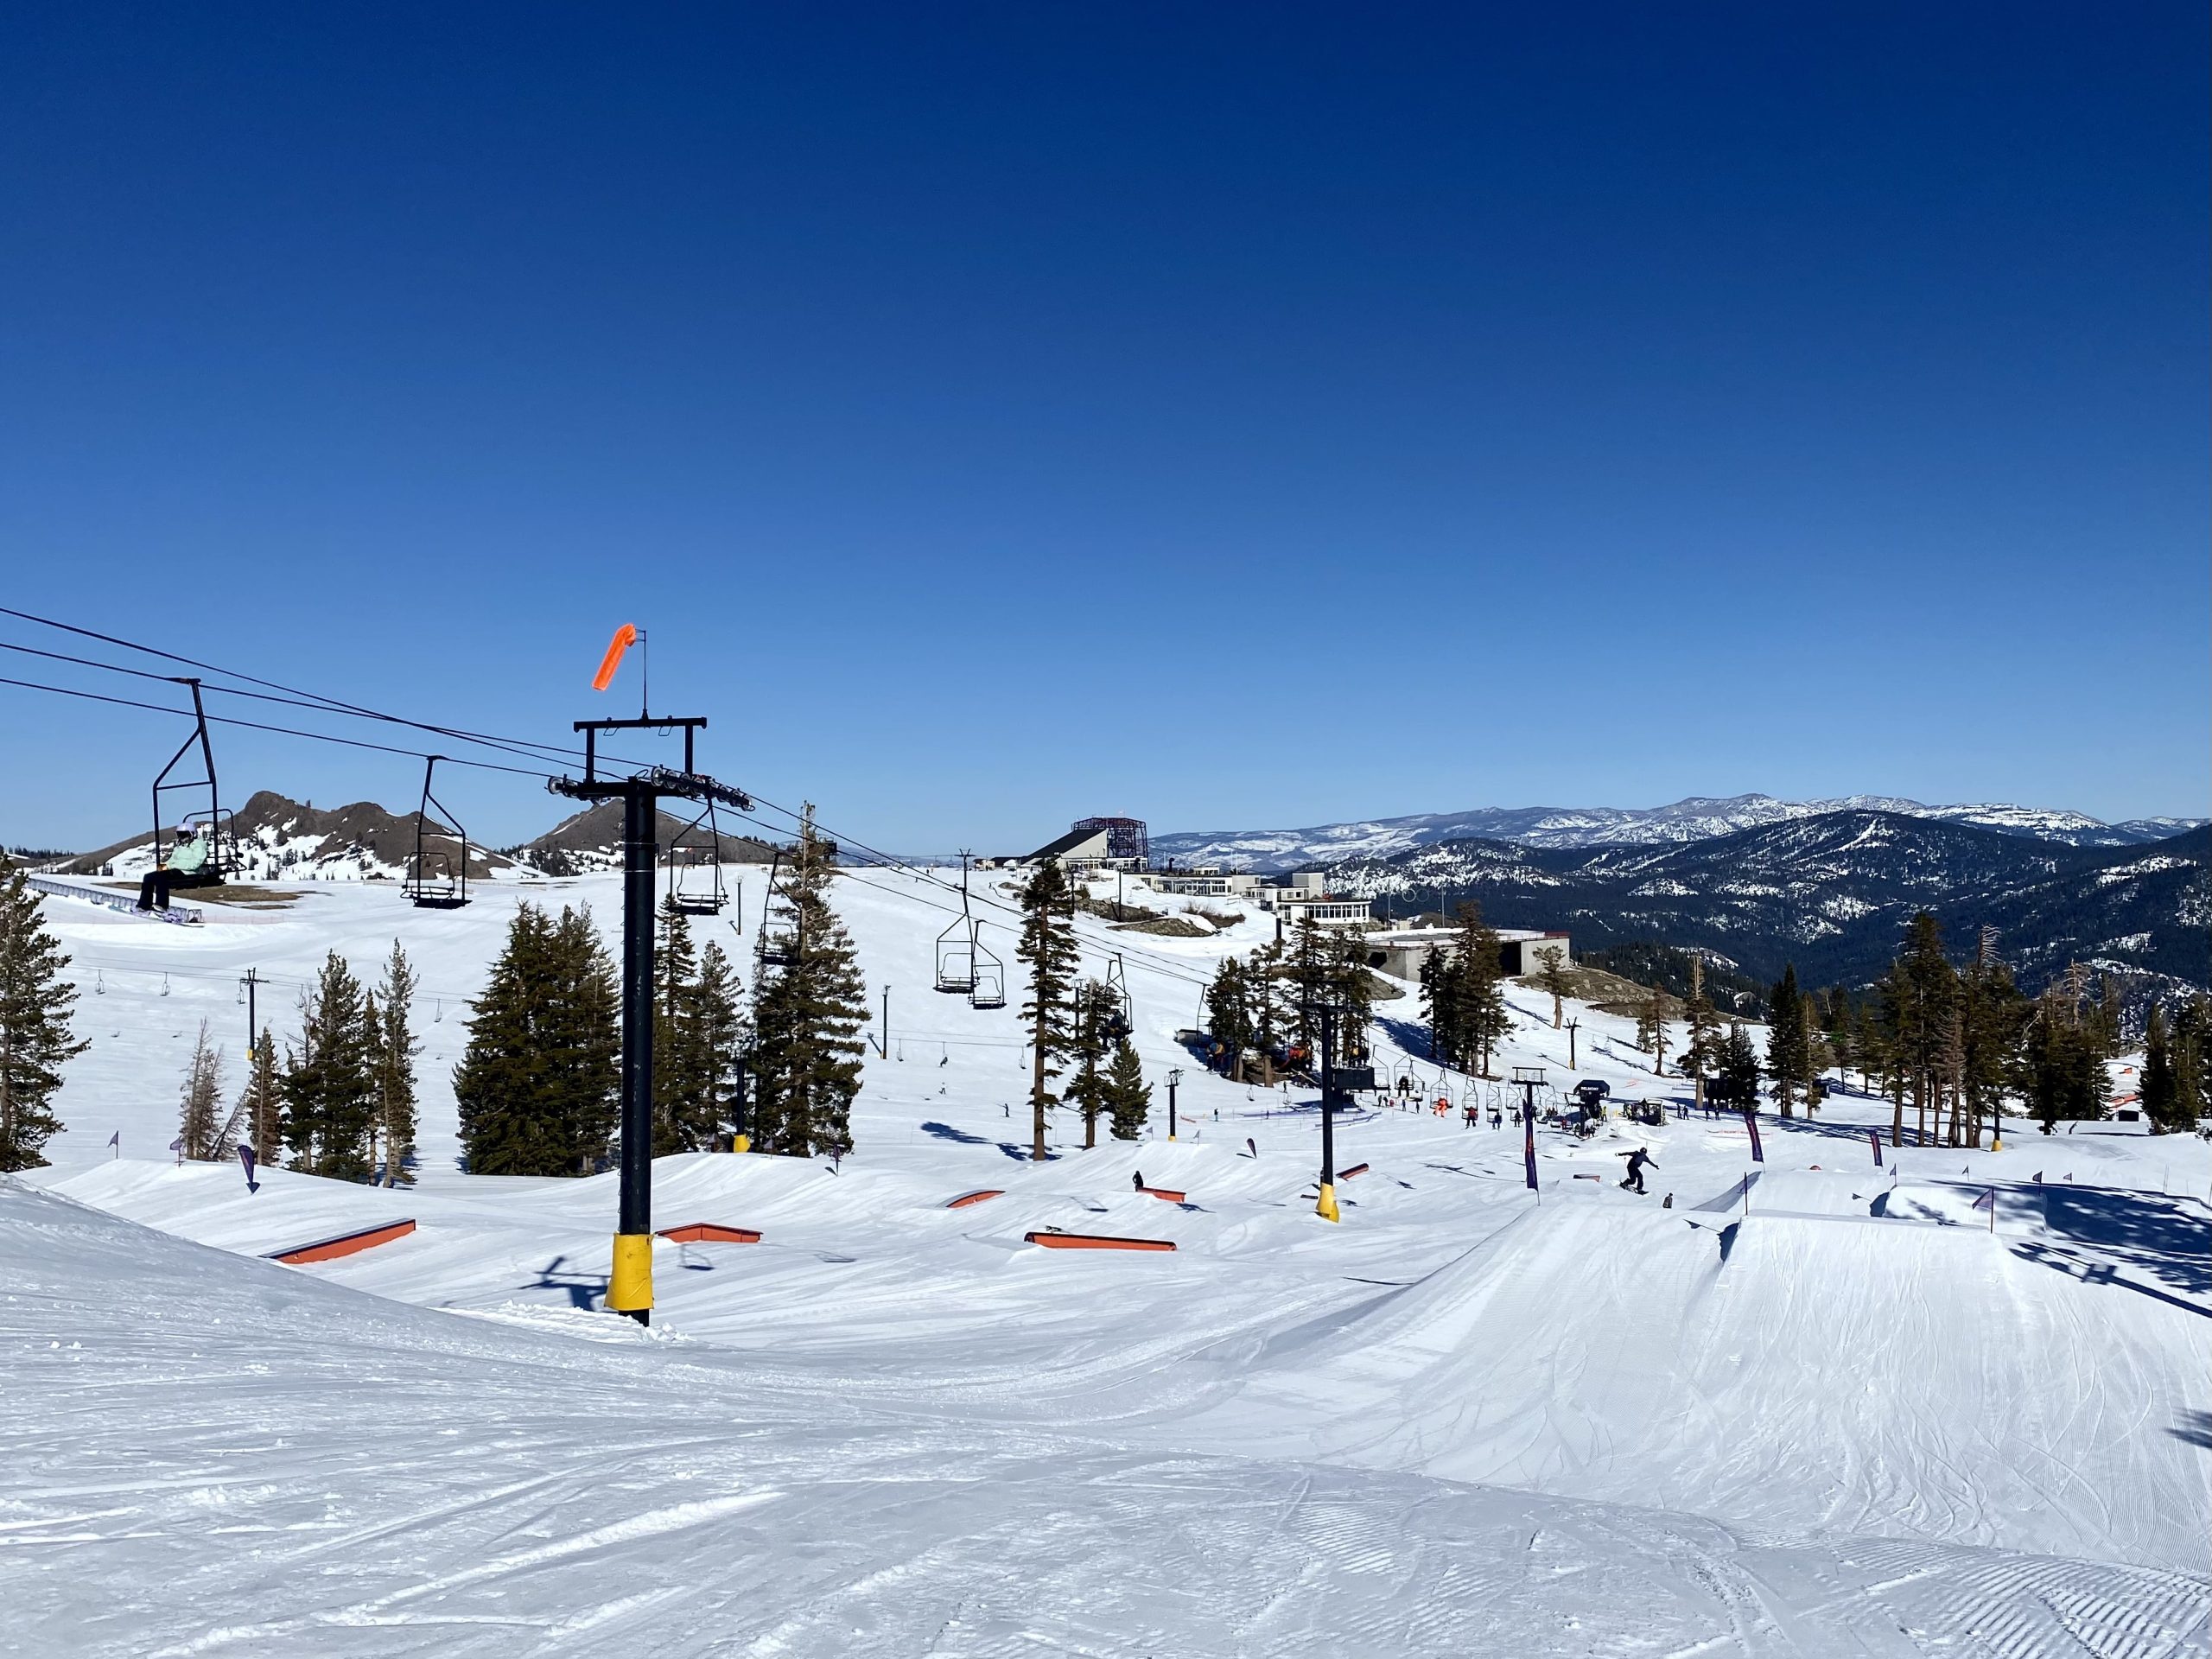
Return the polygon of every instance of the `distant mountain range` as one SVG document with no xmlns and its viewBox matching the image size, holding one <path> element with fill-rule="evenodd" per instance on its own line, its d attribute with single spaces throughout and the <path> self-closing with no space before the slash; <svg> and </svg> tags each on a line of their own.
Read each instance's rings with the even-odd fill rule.
<svg viewBox="0 0 2212 1659">
<path fill-rule="evenodd" d="M 1955 954 L 1969 953 L 1984 925 L 1996 929 L 1998 952 L 2033 989 L 2076 960 L 2106 970 L 2158 976 L 2180 985 L 2212 986 L 2212 905 L 2206 892 L 2212 830 L 2201 826 L 2161 840 L 2129 846 L 2083 846 L 1929 817 L 1855 809 L 1790 818 L 1721 835 L 1644 845 L 1532 846 L 1494 839 L 1462 839 L 1328 863 L 1332 887 L 1378 899 L 1378 909 L 1403 914 L 1442 909 L 1474 896 L 1496 925 L 1566 928 L 1580 950 L 1646 939 L 1704 950 L 1765 979 L 1777 976 L 1785 960 L 1815 983 L 1865 984 L 1894 957 L 1910 915 L 1924 907 L 1936 915 Z"/>
<path fill-rule="evenodd" d="M 1541 849 L 1690 842 L 1759 827 L 1844 811 L 1872 811 L 1975 827 L 2031 839 L 2083 847 L 2126 847 L 2160 840 L 2207 823 L 2202 818 L 2148 818 L 2111 824 L 2079 812 L 1990 804 L 1932 806 L 1900 798 L 1866 797 L 1789 803 L 1760 793 L 1724 798 L 1691 798 L 1660 808 L 1492 808 L 1329 824 L 1294 830 L 1176 832 L 1153 836 L 1149 844 L 1155 857 L 1262 871 L 1281 871 L 1356 857 L 1385 858 L 1422 846 L 1474 837 Z"/>
<path fill-rule="evenodd" d="M 251 796 L 233 817 L 245 879 L 398 880 L 405 875 L 416 842 L 414 814 L 392 812 L 372 802 L 359 802 L 323 810 L 266 790 Z M 573 816 L 528 842 L 499 851 L 471 843 L 467 869 L 472 880 L 503 874 L 560 876 L 620 868 L 622 861 L 622 810 L 619 803 L 605 803 Z M 151 832 L 143 832 L 58 866 L 63 872 L 137 876 L 152 864 Z M 672 846 L 706 849 L 713 841 L 708 831 L 664 812 L 658 815 L 658 842 L 664 852 Z M 733 862 L 768 861 L 774 849 L 752 838 L 725 835 L 720 841 L 723 858 Z M 453 848 L 447 827 L 430 819 L 426 849 L 442 853 Z"/>
</svg>

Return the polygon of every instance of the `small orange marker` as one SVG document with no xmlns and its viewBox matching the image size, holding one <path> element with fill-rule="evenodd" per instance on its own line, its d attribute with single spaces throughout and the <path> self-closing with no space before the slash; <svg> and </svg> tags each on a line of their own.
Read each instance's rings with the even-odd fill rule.
<svg viewBox="0 0 2212 1659">
<path fill-rule="evenodd" d="M 634 625 L 626 623 L 616 630 L 592 682 L 593 690 L 604 692 L 610 685 L 627 650 L 639 637 Z"/>
</svg>

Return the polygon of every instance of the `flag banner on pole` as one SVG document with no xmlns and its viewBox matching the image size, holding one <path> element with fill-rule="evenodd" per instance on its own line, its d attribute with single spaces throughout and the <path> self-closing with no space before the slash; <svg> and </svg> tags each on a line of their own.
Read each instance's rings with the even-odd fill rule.
<svg viewBox="0 0 2212 1659">
<path fill-rule="evenodd" d="M 1755 1111 L 1747 1109 L 1744 1114 L 1746 1128 L 1749 1135 L 1751 1156 L 1755 1162 L 1764 1162 L 1764 1154 Z"/>
<path fill-rule="evenodd" d="M 1986 1190 L 1974 1200 L 1972 1208 L 1976 1211 L 1988 1210 L 1993 1212 L 1996 1198 L 1996 1190 L 1993 1188 Z"/>
<path fill-rule="evenodd" d="M 111 1147 L 119 1150 L 119 1141 L 120 1137 L 119 1129 L 111 1135 L 109 1144 Z"/>
<path fill-rule="evenodd" d="M 248 1189 L 250 1193 L 258 1190 L 255 1177 L 257 1160 L 253 1150 L 250 1146 L 242 1145 L 238 1147 L 238 1156 L 243 1167 Z"/>
<path fill-rule="evenodd" d="M 1878 1168 L 1884 1166 L 1884 1154 L 1878 1130 L 1870 1128 L 1866 1133 L 1872 1150 L 1874 1165 Z"/>
</svg>

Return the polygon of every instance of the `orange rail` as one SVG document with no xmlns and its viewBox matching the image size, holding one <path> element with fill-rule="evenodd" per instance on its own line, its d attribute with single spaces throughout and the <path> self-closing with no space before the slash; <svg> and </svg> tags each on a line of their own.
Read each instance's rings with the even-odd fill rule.
<svg viewBox="0 0 2212 1659">
<path fill-rule="evenodd" d="M 1185 1191 L 1146 1186 L 1136 1190 L 1163 1200 L 1179 1204 L 1187 1201 Z"/>
<path fill-rule="evenodd" d="M 358 1253 L 415 1232 L 416 1224 L 412 1218 L 396 1221 L 269 1253 L 268 1258 L 287 1264 L 299 1265 L 335 1259 Z"/>
<path fill-rule="evenodd" d="M 1024 1242 L 1050 1249 L 1153 1251 L 1175 1251 L 1178 1246 L 1172 1241 L 1059 1232 L 1032 1231 L 1024 1235 Z"/>
<path fill-rule="evenodd" d="M 1338 1173 L 1336 1179 L 1339 1180 L 1348 1179 L 1369 1172 L 1370 1166 L 1366 1163 L 1362 1163 Z"/>
<path fill-rule="evenodd" d="M 760 1242 L 763 1235 L 758 1230 L 707 1222 L 696 1222 L 659 1230 L 658 1236 L 679 1243 L 714 1242 L 750 1243 Z"/>
<path fill-rule="evenodd" d="M 961 1195 L 948 1202 L 944 1207 L 948 1209 L 955 1209 L 969 1206 L 1003 1194 L 1003 1189 L 980 1189 Z"/>
</svg>

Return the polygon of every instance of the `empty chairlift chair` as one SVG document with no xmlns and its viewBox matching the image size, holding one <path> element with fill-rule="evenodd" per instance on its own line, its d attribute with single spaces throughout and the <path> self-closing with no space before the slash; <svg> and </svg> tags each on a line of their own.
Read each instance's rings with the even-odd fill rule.
<svg viewBox="0 0 2212 1659">
<path fill-rule="evenodd" d="M 403 885 L 403 894 L 417 908 L 453 911 L 468 905 L 468 839 L 457 820 L 433 792 L 432 779 L 438 756 L 427 757 L 422 798 L 415 818 L 415 843 Z M 453 822 L 452 828 L 428 816 L 432 806 Z"/>
<path fill-rule="evenodd" d="M 720 914 L 728 902 L 728 893 L 722 877 L 718 823 L 711 800 L 702 815 L 677 836 L 670 849 L 670 899 L 676 911 L 687 916 L 709 917 Z M 702 827 L 708 831 L 709 845 L 702 849 L 690 839 Z"/>
<path fill-rule="evenodd" d="M 973 977 L 969 995 L 970 1006 L 978 1009 L 995 1009 L 1006 1007 L 1005 971 L 1003 962 L 981 944 L 979 922 L 970 934 L 970 958 Z"/>
</svg>

